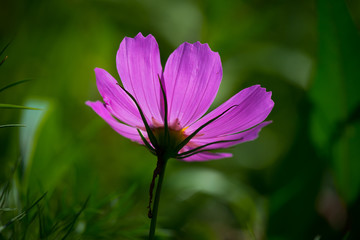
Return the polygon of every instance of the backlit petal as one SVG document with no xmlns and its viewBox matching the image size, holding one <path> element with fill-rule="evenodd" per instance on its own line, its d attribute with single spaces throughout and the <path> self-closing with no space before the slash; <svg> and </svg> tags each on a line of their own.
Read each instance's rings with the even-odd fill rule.
<svg viewBox="0 0 360 240">
<path fill-rule="evenodd" d="M 197 138 L 201 138 L 205 139 L 217 137 L 224 135 L 234 134 L 251 128 L 264 121 L 271 111 L 274 105 L 274 103 L 271 98 L 271 92 L 266 92 L 266 88 L 262 88 L 258 85 L 256 85 L 245 89 L 235 95 L 223 104 L 202 118 L 197 122 L 189 127 L 185 132 L 188 135 L 206 122 L 218 116 L 226 110 L 233 106 L 235 106 L 225 114 L 204 128 L 197 134 Z"/>
<path fill-rule="evenodd" d="M 143 127 L 144 125 L 141 119 L 139 112 L 134 103 L 130 98 L 120 87 L 115 79 L 106 71 L 97 67 L 95 70 L 97 86 L 100 93 L 103 98 L 108 110 L 117 118 L 123 122 L 129 125 L 136 127 Z"/>
<path fill-rule="evenodd" d="M 203 145 L 215 142 L 222 141 L 230 141 L 228 142 L 224 142 L 220 143 L 212 144 L 202 149 L 217 149 L 226 148 L 245 142 L 255 140 L 258 136 L 261 129 L 271 123 L 271 121 L 266 121 L 244 132 L 243 132 L 236 134 L 221 136 L 216 137 L 212 138 L 199 138 L 195 137 L 191 140 L 189 144 L 192 146 L 203 146 Z"/>
<path fill-rule="evenodd" d="M 189 157 L 180 160 L 189 162 L 202 161 L 215 160 L 217 159 L 228 158 L 232 157 L 232 154 L 230 153 L 218 153 L 208 152 L 204 151 L 206 152 L 200 152 L 202 153 L 195 154 Z M 187 150 L 191 150 L 191 148 L 187 148 Z"/>
<path fill-rule="evenodd" d="M 121 135 L 133 141 L 143 144 L 143 143 L 135 127 L 128 126 L 119 122 L 115 119 L 113 117 L 107 109 L 105 108 L 103 103 L 99 101 L 94 102 L 88 101 L 85 103 L 89 106 L 102 118 L 117 132 Z"/>
<path fill-rule="evenodd" d="M 134 38 L 125 37 L 121 43 L 116 58 L 117 68 L 122 82 L 124 86 L 136 99 L 150 124 L 152 119 L 156 120 L 158 122 L 163 122 L 160 109 L 161 103 L 161 99 L 159 79 L 162 73 L 162 69 L 158 45 L 155 39 L 151 34 L 145 37 L 140 33 Z"/>
<path fill-rule="evenodd" d="M 211 50 L 207 44 L 202 44 L 198 42 L 193 44 L 185 43 L 181 45 L 172 53 L 167 61 L 164 72 L 164 81 L 169 107 L 169 119 L 170 125 L 178 122 L 183 128 L 192 123 L 202 116 L 208 109 L 216 96 L 222 77 L 222 69 L 220 57 L 218 53 Z"/>
</svg>

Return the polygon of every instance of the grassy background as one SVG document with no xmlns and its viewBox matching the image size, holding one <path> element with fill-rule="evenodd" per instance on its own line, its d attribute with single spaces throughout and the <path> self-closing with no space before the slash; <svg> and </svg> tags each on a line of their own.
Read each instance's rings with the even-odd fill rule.
<svg viewBox="0 0 360 240">
<path fill-rule="evenodd" d="M 106 69 L 114 76 L 118 76 L 115 64 L 116 51 L 124 36 L 134 37 L 138 32 L 154 35 L 159 43 L 163 67 L 170 53 L 182 42 L 205 42 L 221 55 L 224 72 L 223 80 L 213 108 L 244 88 L 258 83 L 272 91 L 275 107 L 269 118 L 274 122 L 262 131 L 258 140 L 231 148 L 234 158 L 202 163 L 188 163 L 172 160 L 168 164 L 160 207 L 158 229 L 159 239 L 294 239 L 359 239 L 355 228 L 359 226 L 360 202 L 360 122 L 360 94 L 360 50 L 358 28 L 360 24 L 360 3 L 354 0 L 285 1 L 281 0 L 229 1 L 105 0 L 48 1 L 34 0 L 2 1 L 0 12 L 0 49 L 11 42 L 0 58 L 9 57 L 0 67 L 0 88 L 19 80 L 31 80 L 0 92 L 0 103 L 14 104 L 37 107 L 43 110 L 20 110 L 0 108 L 0 125 L 20 123 L 27 127 L 0 127 L 0 239 L 146 239 L 149 223 L 146 216 L 149 186 L 156 160 L 147 150 L 118 135 L 83 102 L 101 99 L 96 87 L 93 69 L 97 67 Z"/>
</svg>

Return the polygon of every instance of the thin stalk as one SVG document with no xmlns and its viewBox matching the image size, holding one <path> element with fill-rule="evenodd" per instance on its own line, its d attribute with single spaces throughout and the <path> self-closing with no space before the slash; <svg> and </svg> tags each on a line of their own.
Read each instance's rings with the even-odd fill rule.
<svg viewBox="0 0 360 240">
<path fill-rule="evenodd" d="M 155 234 L 157 218 L 158 210 L 159 203 L 161 190 L 165 172 L 166 164 L 168 159 L 161 157 L 163 156 L 158 156 L 158 162 L 160 165 L 160 169 L 158 181 L 156 190 L 154 202 L 152 211 L 150 228 L 149 233 L 149 240 L 154 240 L 155 238 Z"/>
</svg>

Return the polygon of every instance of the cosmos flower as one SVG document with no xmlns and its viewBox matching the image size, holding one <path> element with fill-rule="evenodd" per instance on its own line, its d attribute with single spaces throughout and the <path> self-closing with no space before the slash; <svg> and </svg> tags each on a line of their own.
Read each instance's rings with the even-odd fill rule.
<svg viewBox="0 0 360 240">
<path fill-rule="evenodd" d="M 140 33 L 134 38 L 125 37 L 121 43 L 116 58 L 116 63 L 122 86 L 106 71 L 99 68 L 95 69 L 97 87 L 103 99 L 104 103 L 100 101 L 86 103 L 116 131 L 121 135 L 133 141 L 146 146 L 155 155 L 161 155 L 165 158 L 175 158 L 186 161 L 203 161 L 231 157 L 230 153 L 211 152 L 210 150 L 223 149 L 244 142 L 256 139 L 260 130 L 271 122 L 265 120 L 274 106 L 270 93 L 258 85 L 252 86 L 241 91 L 211 112 L 205 115 L 216 95 L 222 78 L 222 67 L 219 54 L 212 51 L 208 45 L 197 42 L 192 44 L 186 42 L 182 44 L 171 54 L 166 63 L 164 71 L 162 70 L 158 45 L 153 35 L 144 36 Z"/>
</svg>

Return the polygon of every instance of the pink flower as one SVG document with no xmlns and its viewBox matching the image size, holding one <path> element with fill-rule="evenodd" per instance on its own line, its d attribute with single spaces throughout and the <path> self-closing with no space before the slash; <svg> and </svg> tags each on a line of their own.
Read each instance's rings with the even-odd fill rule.
<svg viewBox="0 0 360 240">
<path fill-rule="evenodd" d="M 215 153 L 208 150 L 223 149 L 244 142 L 256 139 L 261 128 L 272 122 L 268 121 L 264 122 L 274 106 L 270 93 L 258 85 L 252 86 L 241 91 L 214 110 L 204 116 L 216 96 L 222 77 L 222 67 L 219 54 L 211 50 L 208 45 L 197 42 L 193 44 L 184 42 L 172 53 L 168 59 L 163 73 L 160 59 L 159 48 L 155 39 L 151 34 L 145 37 L 140 33 L 134 38 L 125 37 L 121 43 L 116 58 L 117 69 L 122 80 L 123 88 L 106 70 L 95 68 L 97 87 L 105 103 L 99 101 L 86 103 L 116 131 L 123 136 L 148 147 L 152 153 L 187 161 L 203 161 L 222 158 L 231 157 L 230 153 Z"/>
</svg>

